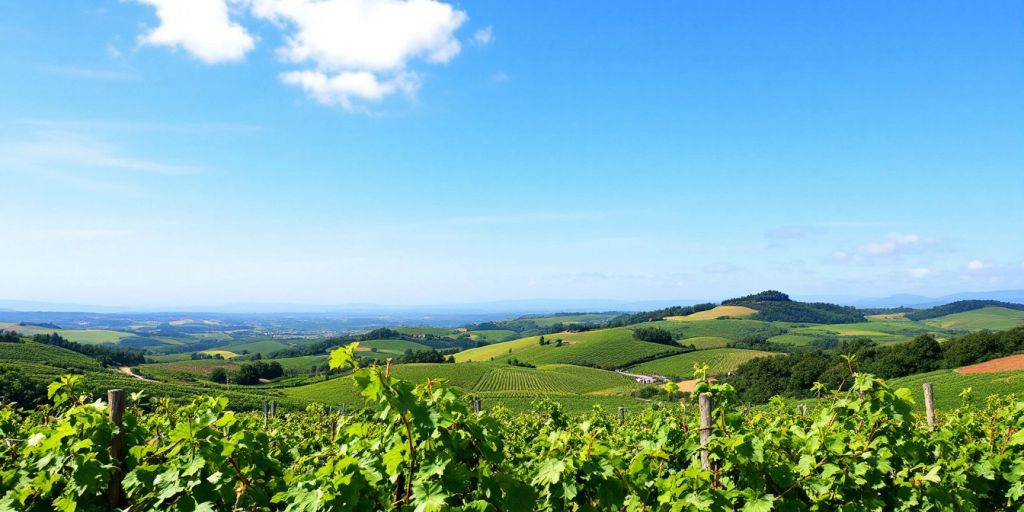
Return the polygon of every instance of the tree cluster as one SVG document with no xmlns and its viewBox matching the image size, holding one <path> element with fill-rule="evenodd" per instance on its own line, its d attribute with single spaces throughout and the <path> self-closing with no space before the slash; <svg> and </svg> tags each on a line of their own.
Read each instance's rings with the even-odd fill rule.
<svg viewBox="0 0 1024 512">
<path fill-rule="evenodd" d="M 984 331 L 953 338 L 941 344 L 932 335 L 922 335 L 905 344 L 881 346 L 869 339 L 858 339 L 842 342 L 836 351 L 813 351 L 754 359 L 741 365 L 728 380 L 736 388 L 741 400 L 757 403 L 765 402 L 774 395 L 798 398 L 806 398 L 814 395 L 815 383 L 820 383 L 827 389 L 838 389 L 849 384 L 854 371 L 871 373 L 883 378 L 894 378 L 946 368 L 955 368 L 1017 353 L 1024 352 L 1024 326 L 1001 332 Z"/>
<path fill-rule="evenodd" d="M 283 368 L 279 362 L 275 361 L 267 362 L 259 361 L 245 363 L 240 366 L 237 371 L 230 375 L 230 382 L 235 384 L 246 385 L 258 384 L 261 379 L 271 380 L 283 376 L 284 372 Z M 217 367 L 211 373 L 211 380 L 215 382 L 224 383 L 228 381 L 229 375 L 227 371 L 222 367 Z"/>
<path fill-rule="evenodd" d="M 413 363 L 454 363 L 454 356 L 446 356 L 440 352 L 432 349 L 428 350 L 414 350 L 410 349 L 393 361 L 398 364 Z"/>
<path fill-rule="evenodd" d="M 705 303 L 689 306 L 677 306 L 651 311 L 622 315 L 608 321 L 604 327 L 619 327 L 653 321 L 657 321 L 670 316 L 687 316 L 695 313 L 712 309 L 718 305 L 711 303 Z"/>
<path fill-rule="evenodd" d="M 644 326 L 633 329 L 633 337 L 638 340 L 643 341 L 667 345 L 675 345 L 671 332 L 661 328 Z"/>
</svg>

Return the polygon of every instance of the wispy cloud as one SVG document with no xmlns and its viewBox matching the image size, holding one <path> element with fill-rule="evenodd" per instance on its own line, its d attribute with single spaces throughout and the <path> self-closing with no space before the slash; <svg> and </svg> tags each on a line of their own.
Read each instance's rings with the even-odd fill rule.
<svg viewBox="0 0 1024 512">
<path fill-rule="evenodd" d="M 79 169 L 83 168 L 172 175 L 194 174 L 202 171 L 201 167 L 189 165 L 172 164 L 128 155 L 123 149 L 115 145 L 81 134 L 69 132 L 43 131 L 34 134 L 31 139 L 0 144 L 0 160 L 8 170 L 29 170 L 41 168 L 55 170 Z"/>
<path fill-rule="evenodd" d="M 94 119 L 54 119 L 28 118 L 18 121 L 22 124 L 34 128 L 38 131 L 51 131 L 85 133 L 94 133 L 98 131 L 120 131 L 137 132 L 142 131 L 187 133 L 192 134 L 199 132 L 206 133 L 243 133 L 257 132 L 264 129 L 262 125 L 243 123 L 221 122 L 194 122 L 172 123 L 145 121 L 112 120 Z"/>
<path fill-rule="evenodd" d="M 41 65 L 37 67 L 45 72 L 66 77 L 106 81 L 136 81 L 142 79 L 139 75 L 134 73 L 121 71 L 89 68 L 77 66 L 47 65 Z"/>
<path fill-rule="evenodd" d="M 479 47 L 488 45 L 494 42 L 493 27 L 488 26 L 483 28 L 476 30 L 473 35 L 472 41 L 474 45 Z"/>
<path fill-rule="evenodd" d="M 932 246 L 934 242 L 914 233 L 891 233 L 881 239 L 863 244 L 850 250 L 838 251 L 833 254 L 834 258 L 841 261 L 861 261 L 886 258 L 894 258 L 909 254 L 920 252 Z"/>
</svg>

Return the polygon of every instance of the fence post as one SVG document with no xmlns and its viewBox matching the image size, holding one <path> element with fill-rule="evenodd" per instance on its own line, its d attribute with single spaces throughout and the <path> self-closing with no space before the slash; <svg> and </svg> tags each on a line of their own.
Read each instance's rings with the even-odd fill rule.
<svg viewBox="0 0 1024 512">
<path fill-rule="evenodd" d="M 268 403 L 265 399 L 263 402 L 263 408 L 262 408 L 264 424 L 264 428 L 268 427 L 269 415 L 269 407 Z"/>
<path fill-rule="evenodd" d="M 711 469 L 710 459 L 710 455 L 708 447 L 710 441 L 711 431 L 711 416 L 714 405 L 713 399 L 710 393 L 701 393 L 699 396 L 699 426 L 701 462 L 701 469 L 706 471 Z"/>
<path fill-rule="evenodd" d="M 926 411 L 926 418 L 929 430 L 933 430 L 935 421 L 934 414 L 934 403 L 932 383 L 924 383 L 923 386 L 924 396 Z"/>
<path fill-rule="evenodd" d="M 475 413 L 479 413 L 481 410 L 481 399 L 478 398 L 473 400 L 473 409 Z"/>
<path fill-rule="evenodd" d="M 120 389 L 108 390 L 108 399 L 109 417 L 116 429 L 111 439 L 110 452 L 110 459 L 113 466 L 107 496 L 107 507 L 109 511 L 119 508 L 123 500 L 123 491 L 122 486 L 124 462 L 124 443 L 123 418 L 125 407 L 125 392 Z"/>
<path fill-rule="evenodd" d="M 619 422 L 620 424 L 624 423 L 625 419 L 625 410 L 623 406 L 619 406 L 618 409 L 618 416 Z"/>
<path fill-rule="evenodd" d="M 270 404 L 270 414 L 271 416 L 276 418 L 276 401 L 271 401 Z"/>
</svg>

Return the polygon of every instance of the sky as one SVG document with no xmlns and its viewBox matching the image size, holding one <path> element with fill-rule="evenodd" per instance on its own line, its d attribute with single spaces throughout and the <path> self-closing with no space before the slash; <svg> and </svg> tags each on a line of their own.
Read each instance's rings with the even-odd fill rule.
<svg viewBox="0 0 1024 512">
<path fill-rule="evenodd" d="M 91 2 L 0 2 L 0 223 L 0 298 L 129 306 L 259 302 L 319 304 L 442 304 L 514 299 L 593 298 L 622 300 L 719 299 L 771 288 L 797 295 L 876 296 L 1024 288 L 1024 1 L 818 2 L 575 1 L 543 2 L 404 0 L 92 0 Z"/>
</svg>

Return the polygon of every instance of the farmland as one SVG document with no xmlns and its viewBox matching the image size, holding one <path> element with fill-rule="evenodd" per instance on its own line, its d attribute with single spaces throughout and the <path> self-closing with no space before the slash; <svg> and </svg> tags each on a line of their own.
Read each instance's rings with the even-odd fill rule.
<svg viewBox="0 0 1024 512">
<path fill-rule="evenodd" d="M 733 371 L 741 364 L 755 358 L 776 355 L 770 352 L 730 348 L 719 348 L 717 349 L 701 350 L 657 359 L 629 367 L 630 372 L 645 374 L 651 374 L 688 379 L 693 376 L 695 364 L 708 364 L 708 375 L 722 375 Z"/>
<path fill-rule="evenodd" d="M 500 360 L 511 357 L 535 364 L 573 364 L 598 367 L 608 369 L 624 367 L 633 361 L 681 352 L 681 348 L 640 341 L 633 338 L 632 329 L 622 328 L 571 333 L 567 332 L 546 336 L 552 343 L 540 346 L 540 337 L 532 337 L 469 350 L 456 354 L 456 362 L 471 361 Z M 562 340 L 562 345 L 558 346 L 558 340 Z"/>
<path fill-rule="evenodd" d="M 966 330 L 973 331 L 985 329 L 994 330 L 1002 330 L 1024 325 L 1024 311 L 991 306 L 975 310 L 952 314 L 932 319 L 922 320 L 922 323 L 943 329 Z"/>
</svg>

